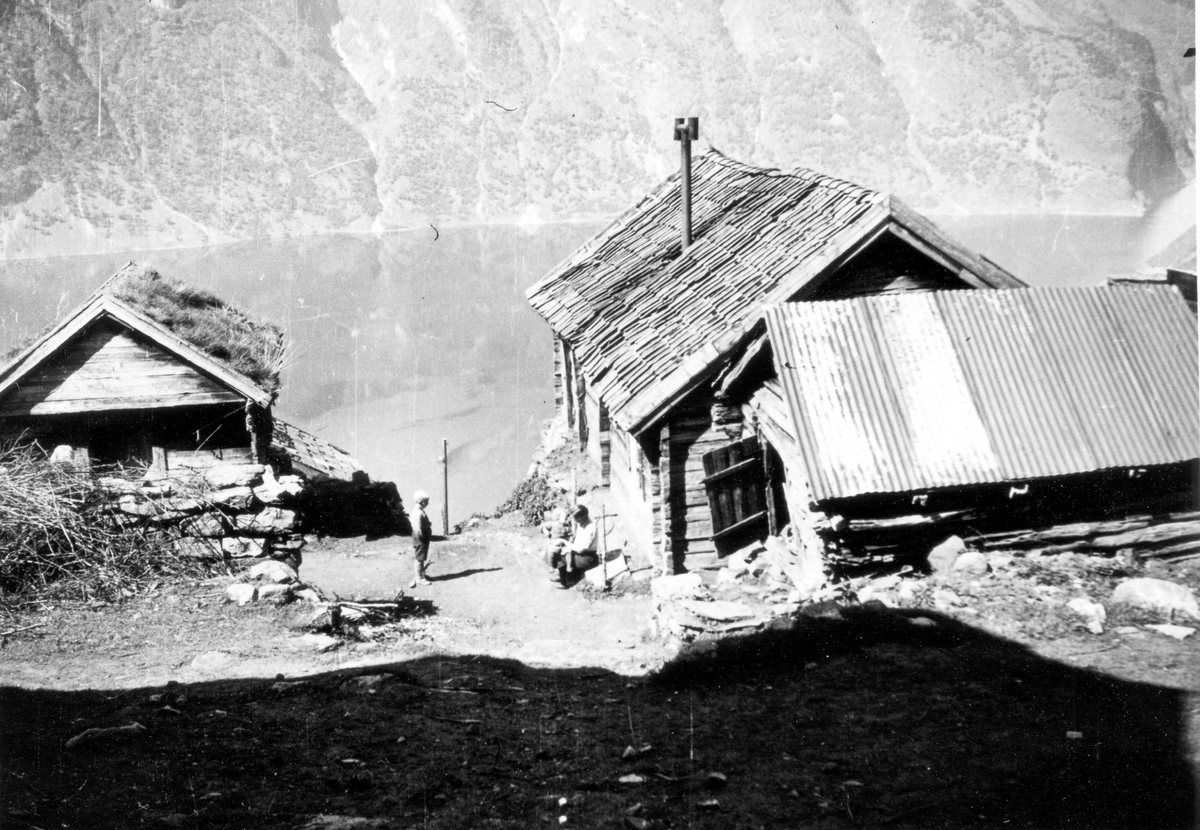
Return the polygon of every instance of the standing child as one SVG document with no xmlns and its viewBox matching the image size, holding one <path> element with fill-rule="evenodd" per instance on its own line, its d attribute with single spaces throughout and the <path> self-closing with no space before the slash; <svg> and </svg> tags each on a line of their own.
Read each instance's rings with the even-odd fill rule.
<svg viewBox="0 0 1200 830">
<path fill-rule="evenodd" d="M 428 493 L 422 490 L 417 490 L 414 495 L 414 501 L 418 508 L 418 513 L 413 529 L 414 567 L 415 571 L 414 578 L 408 587 L 413 588 L 419 585 L 431 585 L 430 581 L 426 578 L 425 569 L 428 558 L 429 546 L 432 536 L 432 524 L 426 512 L 426 508 L 430 500 Z"/>
</svg>

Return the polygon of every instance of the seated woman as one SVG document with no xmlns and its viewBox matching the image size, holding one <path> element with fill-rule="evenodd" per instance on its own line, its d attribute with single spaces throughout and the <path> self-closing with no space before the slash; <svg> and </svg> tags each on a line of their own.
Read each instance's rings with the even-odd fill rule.
<svg viewBox="0 0 1200 830">
<path fill-rule="evenodd" d="M 573 526 L 570 540 L 562 539 L 553 539 L 547 550 L 546 556 L 547 564 L 556 571 L 551 577 L 551 581 L 566 586 L 578 581 L 583 572 L 599 564 L 599 557 L 596 550 L 596 529 L 585 506 L 579 504 L 573 513 Z"/>
</svg>

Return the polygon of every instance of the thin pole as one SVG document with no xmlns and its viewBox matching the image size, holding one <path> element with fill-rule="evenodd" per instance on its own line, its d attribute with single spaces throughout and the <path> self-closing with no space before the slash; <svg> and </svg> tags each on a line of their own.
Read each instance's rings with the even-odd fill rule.
<svg viewBox="0 0 1200 830">
<path fill-rule="evenodd" d="M 448 537 L 449 533 L 448 486 L 448 441 L 444 438 L 442 442 L 443 489 L 442 511 L 443 527 L 443 535 Z"/>
</svg>

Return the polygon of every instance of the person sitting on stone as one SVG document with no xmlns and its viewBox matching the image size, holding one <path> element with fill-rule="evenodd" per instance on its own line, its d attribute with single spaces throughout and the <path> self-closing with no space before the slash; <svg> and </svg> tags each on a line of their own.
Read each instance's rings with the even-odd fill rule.
<svg viewBox="0 0 1200 830">
<path fill-rule="evenodd" d="M 574 509 L 573 516 L 574 521 L 570 539 L 553 539 L 547 550 L 546 561 L 554 571 L 550 581 L 566 586 L 575 583 L 583 572 L 599 564 L 599 557 L 596 550 L 596 526 L 590 519 L 588 508 L 581 504 Z"/>
</svg>

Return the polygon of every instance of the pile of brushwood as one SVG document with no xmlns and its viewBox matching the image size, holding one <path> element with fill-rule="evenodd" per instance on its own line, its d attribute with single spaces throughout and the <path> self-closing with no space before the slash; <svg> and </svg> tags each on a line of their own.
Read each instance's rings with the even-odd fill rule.
<svg viewBox="0 0 1200 830">
<path fill-rule="evenodd" d="M 199 573 L 205 566 L 197 560 L 179 555 L 170 534 L 156 527 L 129 523 L 113 510 L 110 495 L 86 472 L 67 464 L 49 462 L 40 447 L 29 442 L 15 442 L 0 447 L 0 605 L 19 597 L 50 596 L 57 598 L 115 600 L 133 593 L 142 582 L 167 574 Z"/>
<path fill-rule="evenodd" d="M 518 485 L 508 499 L 496 509 L 494 517 L 498 518 L 509 513 L 522 512 L 526 526 L 535 527 L 542 523 L 547 513 L 565 504 L 564 494 L 552 487 L 546 477 L 540 473 L 533 473 Z"/>
</svg>

